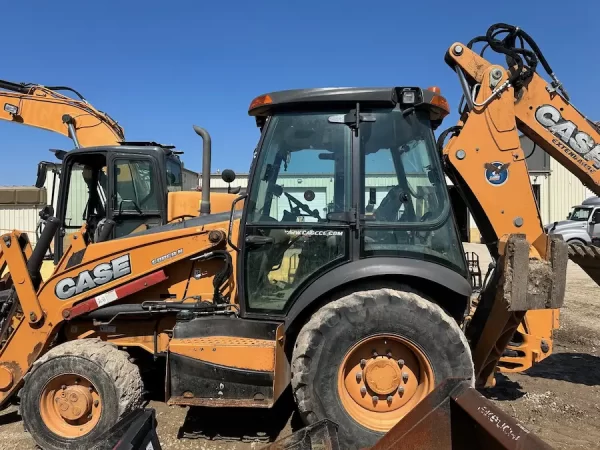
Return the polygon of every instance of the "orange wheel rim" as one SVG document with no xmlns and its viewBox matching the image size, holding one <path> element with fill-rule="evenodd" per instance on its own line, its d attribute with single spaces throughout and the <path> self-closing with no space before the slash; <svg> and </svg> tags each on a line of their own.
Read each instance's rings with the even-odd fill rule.
<svg viewBox="0 0 600 450">
<path fill-rule="evenodd" d="M 433 370 L 426 356 L 415 344 L 400 336 L 387 334 L 369 337 L 355 344 L 346 354 L 338 372 L 338 394 L 347 413 L 357 422 L 369 429 L 384 433 L 390 429 L 432 391 L 435 385 Z"/>
<path fill-rule="evenodd" d="M 56 435 L 66 438 L 75 438 L 80 437 L 92 431 L 99 421 L 102 413 L 102 403 L 99 393 L 93 384 L 87 378 L 74 374 L 64 374 L 53 378 L 46 385 L 41 393 L 39 406 L 42 420 L 48 429 Z"/>
</svg>

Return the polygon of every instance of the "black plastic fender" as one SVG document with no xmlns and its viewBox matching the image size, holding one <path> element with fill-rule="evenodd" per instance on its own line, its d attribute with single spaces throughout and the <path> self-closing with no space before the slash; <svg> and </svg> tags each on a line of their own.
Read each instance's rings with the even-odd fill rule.
<svg viewBox="0 0 600 450">
<path fill-rule="evenodd" d="M 368 258 L 342 265 L 327 272 L 310 284 L 299 296 L 293 304 L 286 316 L 285 324 L 286 330 L 304 310 L 324 295 L 332 292 L 346 284 L 370 278 L 386 276 L 410 277 L 425 280 L 442 286 L 464 297 L 469 297 L 472 292 L 471 284 L 465 277 L 449 268 L 428 261 L 406 258 L 395 258 L 380 257 L 376 258 Z"/>
</svg>

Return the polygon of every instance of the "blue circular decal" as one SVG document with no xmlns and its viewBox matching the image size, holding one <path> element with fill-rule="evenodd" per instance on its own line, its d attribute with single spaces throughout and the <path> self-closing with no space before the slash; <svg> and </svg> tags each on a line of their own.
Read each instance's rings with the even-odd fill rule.
<svg viewBox="0 0 600 450">
<path fill-rule="evenodd" d="M 509 173 L 508 170 L 510 163 L 492 162 L 484 164 L 485 172 L 485 176 L 488 182 L 493 185 L 498 186 L 502 185 L 507 181 Z"/>
</svg>

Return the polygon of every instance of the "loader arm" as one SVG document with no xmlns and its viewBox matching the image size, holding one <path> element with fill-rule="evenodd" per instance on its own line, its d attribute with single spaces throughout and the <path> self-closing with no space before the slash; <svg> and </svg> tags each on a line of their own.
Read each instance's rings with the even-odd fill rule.
<svg viewBox="0 0 600 450">
<path fill-rule="evenodd" d="M 486 35 L 475 39 L 468 44 L 454 43 L 446 53 L 446 62 L 456 71 L 465 95 L 465 107 L 458 126 L 448 131 L 453 135 L 443 150 L 449 176 L 462 193 L 493 257 L 499 260 L 495 273 L 483 294 L 467 335 L 474 341 L 474 358 L 481 384 L 491 382 L 493 360 L 497 360 L 501 371 L 523 371 L 552 353 L 552 333 L 558 326 L 558 308 L 531 308 L 527 302 L 520 310 L 500 305 L 495 299 L 503 296 L 498 292 L 509 288 L 514 274 L 506 272 L 506 260 L 515 257 L 507 254 L 509 237 L 521 234 L 526 240 L 530 259 L 527 292 L 528 299 L 543 285 L 554 298 L 547 299 L 546 305 L 561 305 L 564 297 L 564 280 L 566 276 L 566 259 L 563 246 L 560 255 L 553 253 L 557 244 L 544 230 L 528 173 L 525 154 L 520 145 L 519 130 L 577 177 L 596 194 L 600 193 L 600 137 L 597 126 L 574 107 L 534 41 L 523 30 L 504 24 L 491 26 Z M 507 56 L 508 69 L 491 63 L 470 49 L 475 42 L 484 42 L 493 50 Z M 553 80 L 549 85 L 536 71 L 539 61 Z M 532 265 L 537 262 L 549 262 L 544 275 L 539 271 L 533 276 Z M 497 39 L 503 33 L 504 39 Z"/>
<path fill-rule="evenodd" d="M 124 129 L 107 114 L 96 109 L 77 92 L 65 87 L 59 87 L 51 88 L 39 85 L 14 83 L 0 80 L 0 120 L 26 125 L 58 133 L 74 140 L 76 147 L 86 147 L 98 145 L 114 145 L 124 140 Z M 75 99 L 58 92 L 60 90 L 69 90 L 76 93 L 81 99 Z M 74 129 L 75 137 L 71 133 L 70 129 Z"/>
</svg>

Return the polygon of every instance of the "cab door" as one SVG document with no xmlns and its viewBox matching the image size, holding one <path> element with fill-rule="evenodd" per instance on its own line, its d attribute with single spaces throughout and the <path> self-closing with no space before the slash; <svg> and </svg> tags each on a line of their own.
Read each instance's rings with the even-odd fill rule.
<svg viewBox="0 0 600 450">
<path fill-rule="evenodd" d="M 110 200 L 109 205 L 108 217 L 115 221 L 112 238 L 117 238 L 148 229 L 163 224 L 165 188 L 163 181 L 159 174 L 159 170 L 155 160 L 149 156 L 116 154 L 112 156 L 109 161 L 108 191 Z"/>
<path fill-rule="evenodd" d="M 241 230 L 242 242 L 238 268 L 242 278 L 241 306 L 243 315 L 284 315 L 302 290 L 329 270 L 348 261 L 354 241 L 353 225 L 347 219 L 353 212 L 351 194 L 351 153 L 352 141 L 349 127 L 328 121 L 333 113 L 289 113 L 272 117 L 263 134 L 263 138 L 253 165 Z"/>
</svg>

